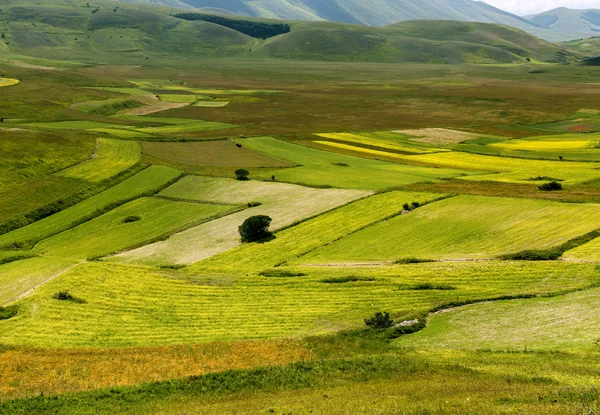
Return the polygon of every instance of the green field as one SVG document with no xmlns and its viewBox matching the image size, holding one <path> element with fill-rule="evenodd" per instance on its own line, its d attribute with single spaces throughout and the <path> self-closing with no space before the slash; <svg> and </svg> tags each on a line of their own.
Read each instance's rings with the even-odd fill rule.
<svg viewBox="0 0 600 415">
<path fill-rule="evenodd" d="M 142 142 L 142 152 L 146 155 L 152 156 L 167 161 L 192 165 L 201 166 L 236 167 L 291 167 L 292 164 L 243 148 L 238 148 L 231 140 L 215 140 L 217 141 L 181 143 L 149 142 Z"/>
<path fill-rule="evenodd" d="M 141 158 L 141 150 L 139 144 L 135 142 L 99 138 L 97 142 L 97 146 L 90 160 L 57 173 L 58 175 L 71 178 L 75 178 L 93 182 L 97 182 L 108 179 L 138 163 Z"/>
<path fill-rule="evenodd" d="M 398 215 L 402 212 L 403 204 L 415 201 L 423 203 L 433 200 L 442 196 L 425 193 L 396 192 L 389 192 L 360 200 L 307 221 L 278 233 L 276 239 L 266 244 L 246 244 L 234 250 L 199 263 L 191 269 L 212 270 L 237 274 L 247 272 L 257 272 L 292 261 L 301 256 L 378 222 Z"/>
<path fill-rule="evenodd" d="M 208 205 L 197 203 L 176 202 L 157 198 L 140 198 L 121 206 L 90 221 L 43 240 L 34 247 L 36 252 L 64 257 L 85 259 L 85 258 L 103 256 L 148 243 L 166 235 L 183 230 L 187 228 L 231 212 L 235 210 L 235 206 L 228 206 Z M 131 223 L 126 223 L 125 219 L 132 216 L 140 218 Z"/>
<path fill-rule="evenodd" d="M 150 166 L 134 176 L 101 193 L 93 196 L 75 205 L 29 225 L 8 233 L 0 235 L 0 247 L 16 243 L 34 243 L 48 237 L 56 234 L 95 217 L 108 210 L 128 201 L 159 190 L 166 185 L 177 178 L 182 173 L 171 168 L 159 166 Z"/>
<path fill-rule="evenodd" d="M 381 19 L 401 12 L 393 1 L 344 0 L 326 11 L 329 2 L 272 0 L 259 11 L 256 1 L 185 1 L 201 9 L 183 8 L 180 0 L 87 1 L 83 0 L 6 0 L 0 9 L 0 86 L 17 79 L 15 86 L 1 88 L 0 113 L 0 414 L 322 414 L 593 415 L 600 412 L 598 293 L 600 282 L 600 88 L 598 59 L 584 60 L 584 41 L 553 44 L 506 25 L 528 23 L 494 11 L 501 25 L 447 21 L 409 21 L 387 26 L 301 21 L 311 9 L 315 18 L 346 9 L 343 20 L 360 15 Z M 257 243 L 242 243 L 238 226 L 256 214 L 270 216 L 272 237 Z M 466 16 L 455 1 L 422 0 L 450 19 Z M 563 190 L 541 191 L 540 184 L 559 181 Z M 250 180 L 235 180 L 238 168 L 248 169 Z M 216 15 L 196 20 L 182 12 Z M 246 17 L 220 13 L 234 7 Z M 275 3 L 286 7 L 265 17 Z M 292 12 L 294 21 L 275 19 Z"/>
<path fill-rule="evenodd" d="M 347 270 L 302 269 L 307 275 L 295 278 L 270 278 L 259 276 L 232 277 L 192 272 L 172 272 L 97 263 L 90 263 L 78 267 L 37 289 L 34 295 L 20 304 L 22 313 L 0 325 L 0 336 L 5 345 L 22 345 L 48 347 L 91 346 L 101 347 L 188 344 L 206 341 L 260 338 L 300 337 L 311 334 L 330 333 L 344 328 L 361 326 L 363 317 L 383 308 L 399 316 L 426 311 L 434 305 L 462 299 L 478 299 L 512 293 L 541 293 L 585 286 L 599 280 L 593 265 L 550 264 L 546 263 L 526 265 L 516 263 L 505 265 L 494 263 L 445 265 L 441 264 L 400 266 L 380 268 L 355 268 L 353 275 L 376 278 L 375 280 L 341 284 L 323 283 L 324 279 L 347 274 Z M 423 281 L 453 285 L 457 289 L 449 291 L 399 289 Z M 68 290 L 75 296 L 88 302 L 84 304 L 55 300 L 51 296 L 59 290 Z M 94 325 L 89 324 L 90 315 L 94 316 Z"/>
<path fill-rule="evenodd" d="M 426 329 L 413 335 L 407 336 L 396 342 L 397 345 L 424 348 L 436 348 L 514 350 L 547 350 L 592 349 L 597 346 L 600 317 L 598 313 L 600 289 L 595 289 L 569 294 L 562 297 L 524 300 L 503 301 L 466 306 L 449 312 L 438 314 L 432 317 Z"/>
<path fill-rule="evenodd" d="M 532 200 L 460 196 L 433 203 L 363 230 L 300 258 L 299 262 L 306 264 L 319 263 L 334 263 L 387 260 L 391 261 L 407 258 L 440 259 L 470 259 L 491 258 L 504 254 L 514 253 L 524 250 L 542 250 L 558 246 L 569 240 L 597 229 L 600 212 L 597 204 L 567 204 Z"/>
<path fill-rule="evenodd" d="M 249 216 L 266 215 L 272 218 L 271 230 L 278 230 L 369 195 L 368 191 L 345 189 L 313 189 L 295 185 L 252 181 L 240 181 L 189 176 L 161 192 L 159 196 L 199 202 L 234 204 L 239 205 L 259 201 L 260 205 L 204 224 L 172 236 L 168 240 L 155 243 L 115 257 L 111 260 L 157 265 L 170 264 L 190 264 L 221 253 L 240 245 L 238 228 Z"/>
<path fill-rule="evenodd" d="M 0 305 L 5 305 L 14 302 L 24 295 L 31 294 L 36 287 L 58 276 L 77 263 L 69 260 L 62 259 L 38 257 L 8 263 L 0 266 Z"/>
<path fill-rule="evenodd" d="M 421 181 L 434 181 L 441 178 L 450 177 L 455 177 L 465 174 L 462 170 L 447 168 L 434 168 L 396 164 L 342 155 L 313 149 L 284 142 L 268 137 L 239 140 L 236 141 L 251 149 L 302 166 L 278 171 L 260 172 L 259 178 L 268 178 L 275 174 L 277 180 L 314 186 L 331 186 L 345 188 L 371 189 L 378 190 L 399 186 Z"/>
</svg>

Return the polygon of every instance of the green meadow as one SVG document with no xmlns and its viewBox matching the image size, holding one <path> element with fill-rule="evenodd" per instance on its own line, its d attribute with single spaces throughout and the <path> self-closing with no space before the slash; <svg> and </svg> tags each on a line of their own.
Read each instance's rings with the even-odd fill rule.
<svg viewBox="0 0 600 415">
<path fill-rule="evenodd" d="M 536 200 L 488 198 L 473 196 L 458 196 L 436 202 L 364 229 L 302 257 L 299 261 L 303 263 L 330 263 L 386 260 L 391 261 L 407 258 L 456 260 L 490 258 L 526 250 L 543 250 L 558 246 L 569 240 L 596 230 L 600 218 L 597 204 L 565 204 Z"/>
<path fill-rule="evenodd" d="M 382 27 L 227 16 L 231 21 L 182 20 L 178 1 L 90 2 L 84 0 L 39 2 L 10 0 L 0 10 L 0 385 L 0 414 L 350 414 L 600 414 L 598 287 L 600 283 L 600 108 L 598 102 L 600 69 L 580 41 L 553 44 L 504 26 L 453 22 L 408 22 Z M 255 242 L 242 242 L 239 227 L 248 217 L 268 215 L 270 236 Z M 288 23 L 290 31 L 262 40 L 255 30 L 281 30 Z"/>
</svg>

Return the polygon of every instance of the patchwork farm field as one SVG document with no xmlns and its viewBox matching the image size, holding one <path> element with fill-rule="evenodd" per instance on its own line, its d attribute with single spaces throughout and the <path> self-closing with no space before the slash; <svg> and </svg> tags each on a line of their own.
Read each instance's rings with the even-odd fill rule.
<svg viewBox="0 0 600 415">
<path fill-rule="evenodd" d="M 521 60 L 501 65 L 362 63 L 358 54 L 344 63 L 257 56 L 280 39 L 260 40 L 208 21 L 181 21 L 170 8 L 100 2 L 89 8 L 70 5 L 8 4 L 0 19 L 1 49 L 0 156 L 0 414 L 354 413 L 461 414 L 594 414 L 600 412 L 598 288 L 600 284 L 600 106 L 600 67 Z M 247 219 L 263 215 L 272 220 L 258 242 L 241 242 L 240 227 Z M 74 12 L 79 22 L 66 36 L 47 30 L 57 22 L 71 26 L 66 10 Z M 564 56 L 573 56 L 563 45 L 535 44 Z M 80 51 L 102 39 L 93 57 Z M 37 51 L 38 57 L 20 55 L 16 49 Z M 290 30 L 308 31 L 306 24 L 295 22 Z M 68 50 L 77 61 L 57 61 Z M 217 36 L 226 47 L 204 43 Z M 9 14 L 21 19 L 10 25 L 3 23 Z M 24 39 L 25 31 L 45 35 Z M 168 43 L 168 54 L 154 49 Z M 121 27 L 133 18 L 135 28 Z M 177 57 L 188 49 L 189 59 Z"/>
<path fill-rule="evenodd" d="M 302 263 L 335 263 L 369 261 L 393 261 L 405 258 L 436 259 L 466 259 L 491 258 L 505 254 L 511 254 L 526 250 L 542 250 L 559 246 L 569 240 L 596 230 L 600 219 L 599 204 L 565 204 L 535 200 L 488 198 L 472 196 L 460 196 L 447 199 L 418 208 L 411 212 L 371 226 L 306 255 L 298 260 Z"/>
</svg>

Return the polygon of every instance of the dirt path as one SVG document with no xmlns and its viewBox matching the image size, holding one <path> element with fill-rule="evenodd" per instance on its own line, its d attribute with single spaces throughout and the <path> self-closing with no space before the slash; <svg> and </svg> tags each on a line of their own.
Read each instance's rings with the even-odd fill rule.
<svg viewBox="0 0 600 415">
<path fill-rule="evenodd" d="M 86 262 L 85 260 L 76 263 L 71 265 L 54 274 L 43 281 L 37 284 L 28 290 L 11 300 L 8 304 L 16 302 L 32 294 L 36 289 L 45 284 L 65 274 L 74 268 Z"/>
</svg>

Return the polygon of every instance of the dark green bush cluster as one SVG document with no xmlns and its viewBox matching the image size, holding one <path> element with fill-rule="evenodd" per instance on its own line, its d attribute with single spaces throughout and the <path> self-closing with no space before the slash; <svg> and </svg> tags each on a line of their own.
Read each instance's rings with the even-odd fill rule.
<svg viewBox="0 0 600 415">
<path fill-rule="evenodd" d="M 445 290 L 443 291 L 452 290 L 456 290 L 456 287 L 444 284 L 422 283 L 418 284 L 416 284 L 408 287 L 405 289 L 410 290 L 420 291 L 433 290 Z"/>
<path fill-rule="evenodd" d="M 375 329 L 387 329 L 393 327 L 394 321 L 390 317 L 389 312 L 378 312 L 373 316 L 364 320 L 365 324 L 369 327 Z"/>
<path fill-rule="evenodd" d="M 351 276 L 348 276 L 344 277 L 335 277 L 321 280 L 322 283 L 337 284 L 355 282 L 363 281 L 368 282 L 375 281 L 377 280 L 373 277 L 365 277 Z"/>
<path fill-rule="evenodd" d="M 11 318 L 17 315 L 18 313 L 18 307 L 15 305 L 11 305 L 13 306 L 3 307 L 0 306 L 0 320 L 6 320 Z"/>
<path fill-rule="evenodd" d="M 243 181 L 249 180 L 248 175 L 249 177 L 250 172 L 248 170 L 244 169 L 239 169 L 235 171 L 236 179 L 236 180 Z"/>
<path fill-rule="evenodd" d="M 249 21 L 246 20 L 232 19 L 220 16 L 194 13 L 182 13 L 178 14 L 175 14 L 174 17 L 190 21 L 205 21 L 227 27 L 255 38 L 265 39 L 290 32 L 291 28 L 288 24 L 278 23 L 269 23 Z"/>
<path fill-rule="evenodd" d="M 131 223 L 139 221 L 142 219 L 140 216 L 136 215 L 131 215 L 129 216 L 128 216 L 123 219 L 123 223 Z"/>
<path fill-rule="evenodd" d="M 415 209 L 421 206 L 419 202 L 415 201 L 410 204 L 406 203 L 403 204 L 403 210 L 408 211 L 414 210 Z"/>
<path fill-rule="evenodd" d="M 287 270 L 275 269 L 267 269 L 269 270 L 264 270 L 259 273 L 260 276 L 269 277 L 289 278 L 294 277 L 299 277 L 304 276 L 307 274 L 300 272 L 296 272 Z"/>
<path fill-rule="evenodd" d="M 410 258 L 403 258 L 395 261 L 395 264 L 414 264 L 423 263 L 436 262 L 433 260 L 427 259 L 423 259 L 408 257 Z"/>
<path fill-rule="evenodd" d="M 552 181 L 552 182 L 545 183 L 540 186 L 538 186 L 539 190 L 544 191 L 557 191 L 562 190 L 562 185 L 556 181 Z"/>
<path fill-rule="evenodd" d="M 67 290 L 63 291 L 60 291 L 54 294 L 53 298 L 60 301 L 68 301 L 82 304 L 87 302 L 84 300 L 74 296 Z"/>
</svg>

